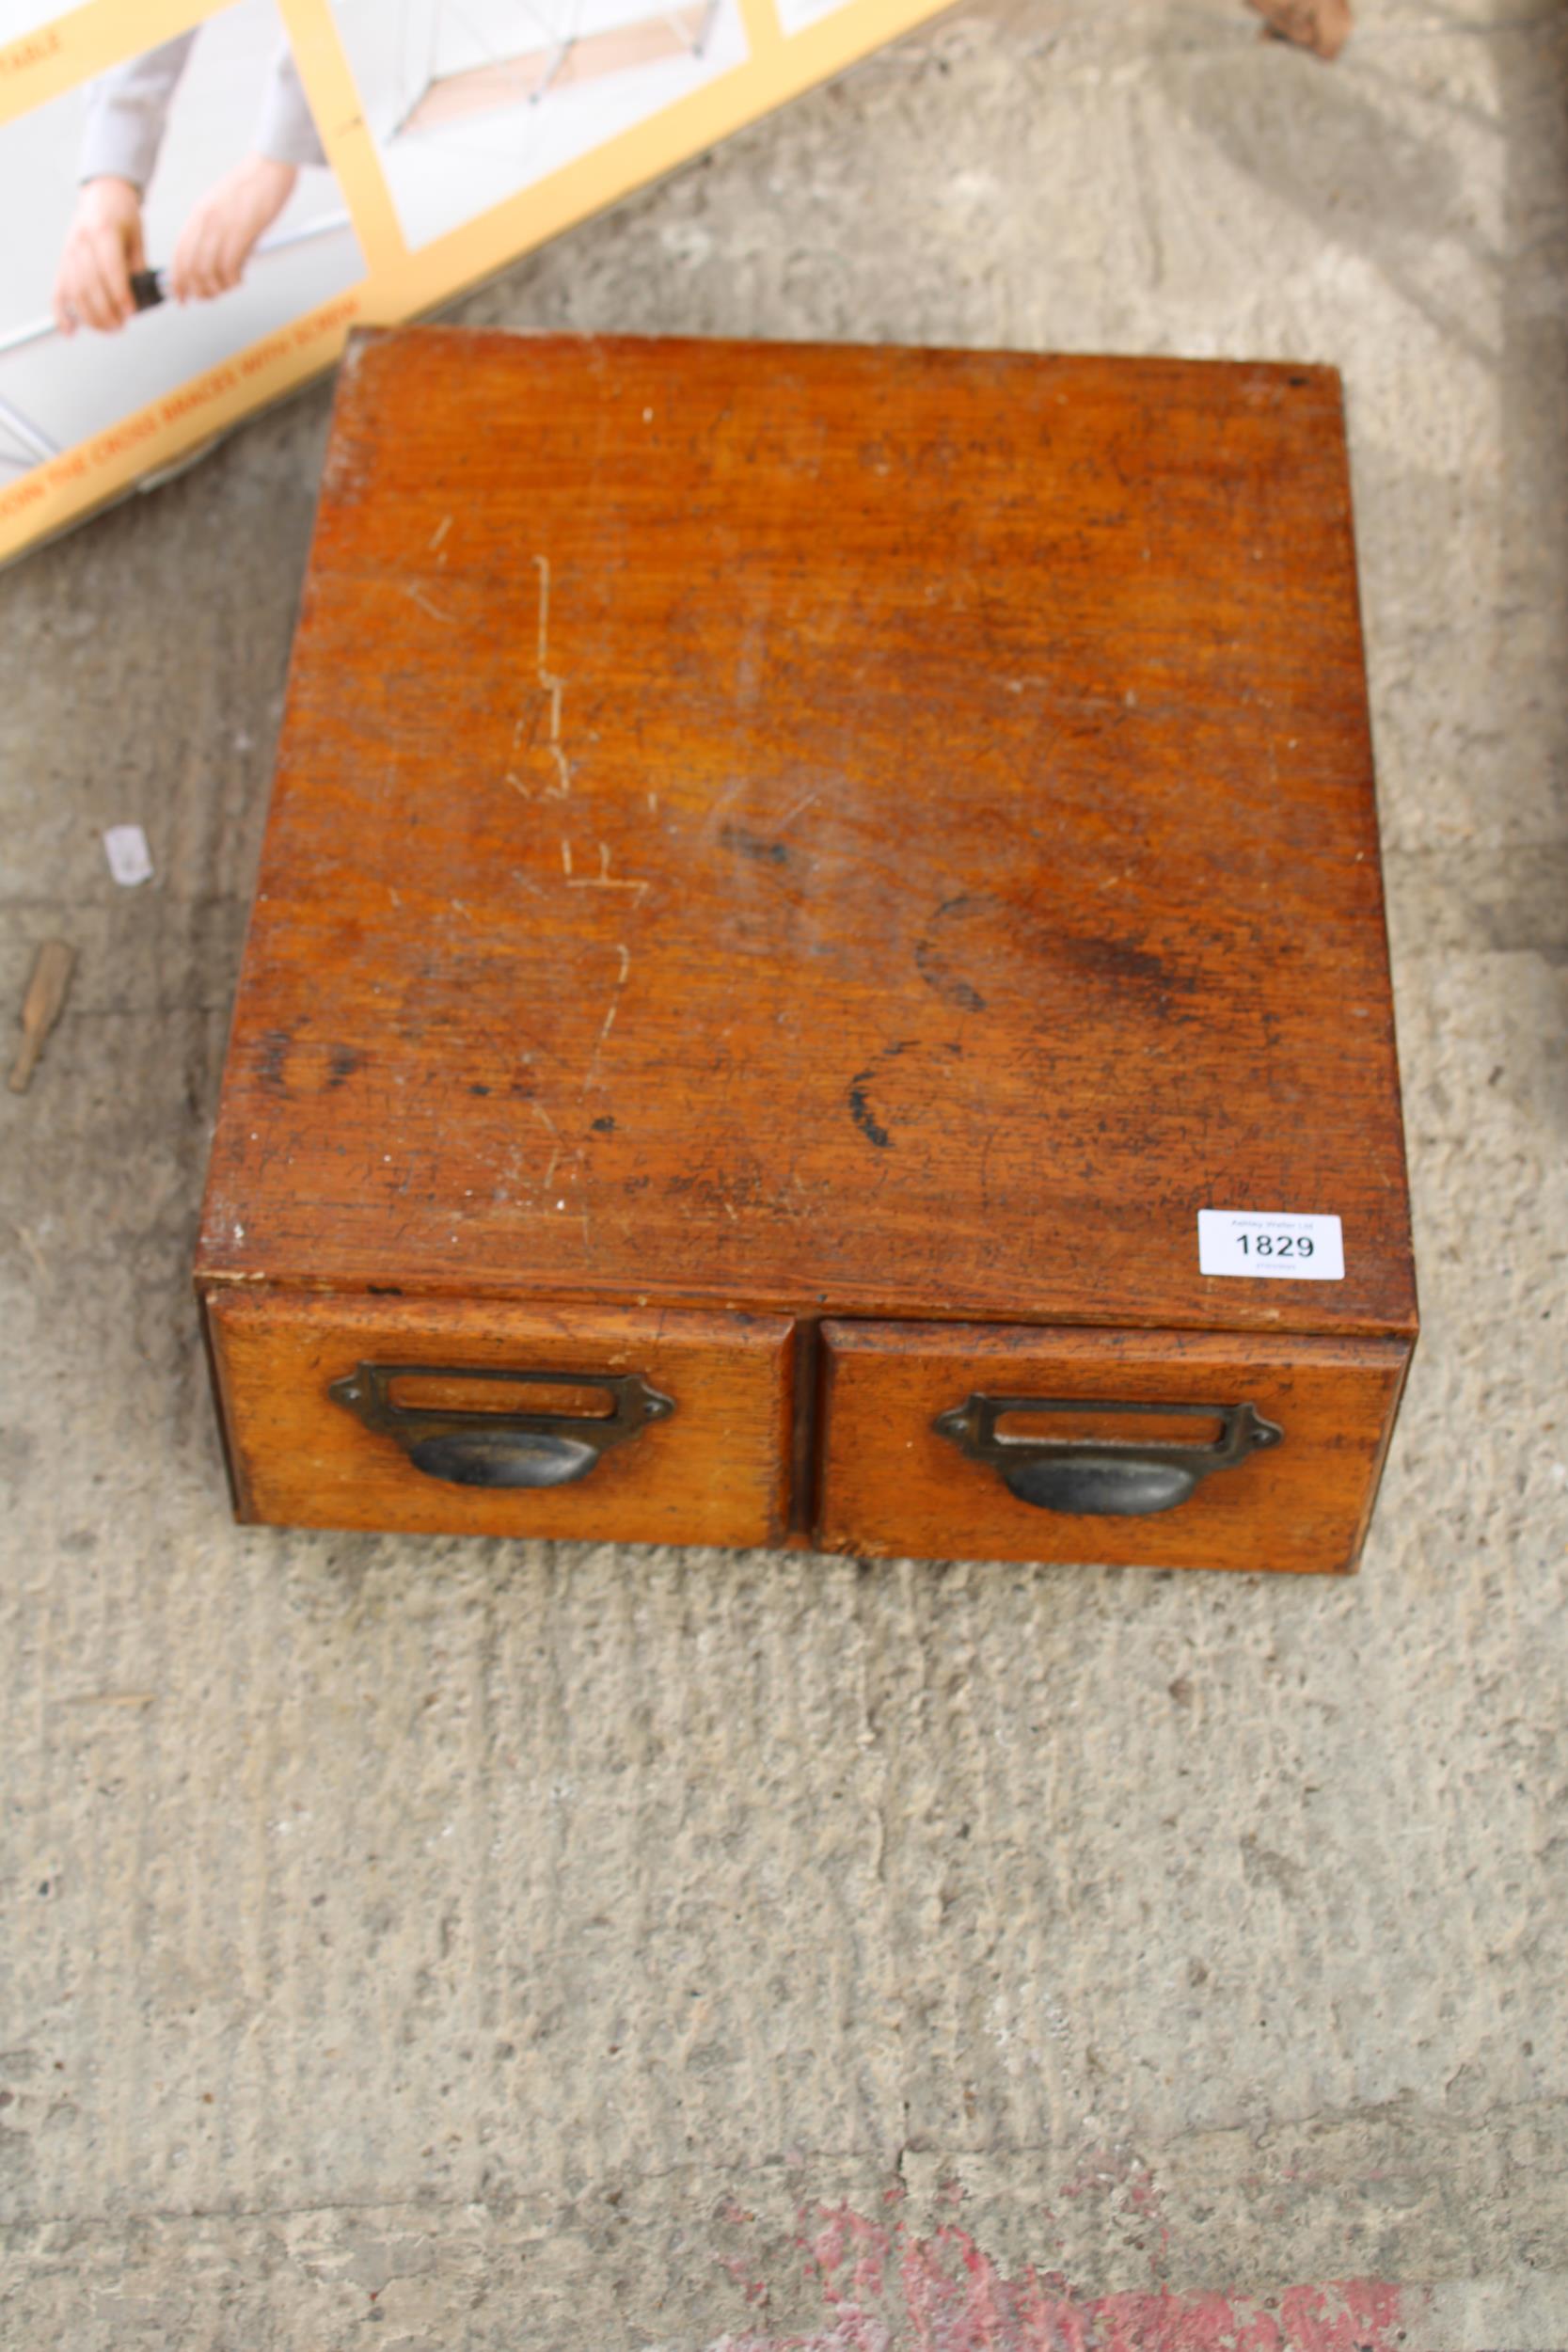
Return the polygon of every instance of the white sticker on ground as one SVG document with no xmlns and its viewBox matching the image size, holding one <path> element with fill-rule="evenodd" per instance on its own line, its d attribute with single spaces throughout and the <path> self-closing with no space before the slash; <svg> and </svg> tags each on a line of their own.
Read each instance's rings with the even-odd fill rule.
<svg viewBox="0 0 1568 2352">
<path fill-rule="evenodd" d="M 107 829 L 103 837 L 110 869 L 116 882 L 125 886 L 134 886 L 150 878 L 154 871 L 145 833 L 138 824 L 121 824 Z"/>
</svg>

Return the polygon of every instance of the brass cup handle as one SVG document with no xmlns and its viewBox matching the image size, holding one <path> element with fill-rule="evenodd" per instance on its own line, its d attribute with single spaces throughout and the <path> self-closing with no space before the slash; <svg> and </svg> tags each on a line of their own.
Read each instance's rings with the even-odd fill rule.
<svg viewBox="0 0 1568 2352">
<path fill-rule="evenodd" d="M 360 1361 L 353 1374 L 328 1386 L 331 1400 L 356 1413 L 365 1426 L 400 1443 L 422 1474 L 458 1485 L 503 1488 L 549 1488 L 587 1477 L 607 1450 L 635 1437 L 650 1422 L 668 1418 L 675 1404 L 637 1375 L 609 1375 L 555 1369 L 520 1371 L 474 1366 L 444 1367 L 410 1363 L 384 1364 Z M 595 1390 L 612 1398 L 611 1412 L 600 1417 L 544 1412 L 427 1408 L 399 1405 L 391 1394 L 395 1381 L 417 1378 L 515 1385 L 524 1393 L 530 1386 Z"/>
<path fill-rule="evenodd" d="M 992 1466 L 1015 1498 L 1037 1508 L 1066 1514 L 1133 1517 L 1170 1509 L 1189 1499 L 1204 1476 L 1238 1465 L 1257 1450 L 1279 1444 L 1285 1433 L 1245 1402 L 1229 1406 L 998 1396 L 975 1392 L 961 1406 L 939 1415 L 931 1426 L 968 1457 Z M 1220 1437 L 1209 1443 L 1003 1434 L 997 1426 L 1004 1417 L 1071 1413 L 1079 1417 L 1098 1410 L 1118 1416 L 1152 1415 L 1164 1421 L 1183 1417 L 1222 1423 Z"/>
</svg>

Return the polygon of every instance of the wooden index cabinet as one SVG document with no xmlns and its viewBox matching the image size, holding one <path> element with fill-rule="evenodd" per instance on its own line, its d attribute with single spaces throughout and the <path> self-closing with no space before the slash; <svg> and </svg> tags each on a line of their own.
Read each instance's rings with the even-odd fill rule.
<svg viewBox="0 0 1568 2352">
<path fill-rule="evenodd" d="M 241 1516 L 342 1527 L 1261 1569 L 1350 1569 L 1356 1562 L 1417 1326 L 1340 387 L 1315 367 L 424 331 L 359 339 L 343 368 L 212 1162 L 197 1272 Z"/>
</svg>

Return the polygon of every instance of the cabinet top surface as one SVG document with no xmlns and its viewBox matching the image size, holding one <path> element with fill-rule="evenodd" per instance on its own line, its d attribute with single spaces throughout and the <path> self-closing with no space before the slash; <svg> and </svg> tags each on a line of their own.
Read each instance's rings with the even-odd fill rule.
<svg viewBox="0 0 1568 2352">
<path fill-rule="evenodd" d="M 410 331 L 359 342 L 343 370 L 218 1123 L 198 1264 L 200 1278 L 1028 1321 L 1358 1331 L 1411 1328 L 1415 1297 L 1338 379 L 1319 368 Z M 1196 1216 L 1204 1208 L 1339 1216 L 1344 1279 L 1264 1280 L 1199 1272 Z"/>
</svg>

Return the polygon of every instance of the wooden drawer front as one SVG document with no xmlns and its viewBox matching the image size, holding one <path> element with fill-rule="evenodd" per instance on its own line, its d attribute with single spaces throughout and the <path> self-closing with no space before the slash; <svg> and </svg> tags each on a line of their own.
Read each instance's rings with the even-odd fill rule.
<svg viewBox="0 0 1568 2352">
<path fill-rule="evenodd" d="M 820 1544 L 871 1554 L 1344 1572 L 1355 1567 L 1409 1352 L 1404 1342 L 840 1322 L 823 1325 L 826 1393 Z M 1240 1457 L 1208 1470 L 1175 1505 L 1122 1516 L 1102 1508 L 1061 1508 L 1065 1492 L 1075 1502 L 1148 1500 L 1194 1474 L 1193 1443 Z M 1051 1408 L 1005 1417 L 1006 1464 L 964 1449 L 994 1438 L 997 1399 L 1033 1400 Z M 1003 1471 L 1051 1489 L 1052 1506 L 1019 1499 L 1004 1481 Z M 1117 1405 L 1214 1407 L 1212 1415 L 1111 1412 Z M 932 1425 L 946 1415 L 958 1417 L 946 1436 Z M 1105 1444 L 1137 1447 L 1142 1462 Z M 1050 1437 L 1050 1452 L 1027 1441 Z"/>
<path fill-rule="evenodd" d="M 785 1520 L 794 1326 L 786 1319 L 218 1290 L 206 1302 L 242 1518 L 339 1528 L 750 1546 L 777 1539 Z M 510 1475 L 533 1454 L 556 1468 L 583 1438 L 591 1466 L 571 1482 L 543 1486 L 457 1483 L 451 1472 L 465 1469 Z M 530 1436 L 517 1415 L 583 1415 Z M 560 1375 L 559 1385 L 516 1379 L 519 1374 Z M 333 1386 L 352 1388 L 356 1401 L 334 1401 Z M 416 1444 L 430 1459 L 423 1469 L 411 1456 Z"/>
</svg>

